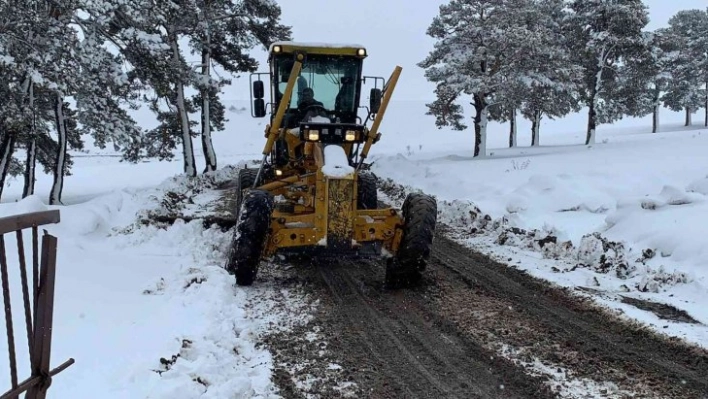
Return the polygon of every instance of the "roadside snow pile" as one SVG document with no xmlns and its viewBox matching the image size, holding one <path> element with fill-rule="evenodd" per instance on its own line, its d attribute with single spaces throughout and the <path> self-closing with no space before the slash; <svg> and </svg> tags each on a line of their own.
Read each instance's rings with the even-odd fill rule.
<svg viewBox="0 0 708 399">
<path fill-rule="evenodd" d="M 577 245 L 566 238 L 555 229 L 547 226 L 542 229 L 527 230 L 516 226 L 514 215 L 509 215 L 496 219 L 485 213 L 471 201 L 457 200 L 450 201 L 438 200 L 438 222 L 452 228 L 452 235 L 458 239 L 485 238 L 493 241 L 496 245 L 510 246 L 525 250 L 537 252 L 547 259 L 565 260 L 570 265 L 565 271 L 571 271 L 577 268 L 587 268 L 602 274 L 612 273 L 620 279 L 629 279 L 637 269 L 636 262 L 628 261 L 629 253 L 623 243 L 611 241 L 597 232 L 583 236 Z M 395 184 L 390 179 L 379 185 L 383 192 L 399 206 L 403 203 L 399 198 L 405 198 L 405 194 L 413 189 Z"/>
<path fill-rule="evenodd" d="M 204 173 L 193 178 L 182 175 L 178 175 L 167 179 L 155 188 L 144 208 L 140 211 L 138 218 L 144 224 L 159 223 L 170 224 L 177 219 L 188 221 L 203 219 L 208 227 L 213 222 L 225 213 L 223 197 L 228 194 L 238 176 L 239 171 L 244 168 L 253 166 L 242 162 L 235 165 L 228 165 L 213 172 Z"/>
<path fill-rule="evenodd" d="M 608 216 L 606 220 L 608 233 L 629 238 L 633 242 L 650 248 L 665 258 L 669 257 L 676 262 L 687 262 L 697 259 L 708 259 L 708 251 L 704 238 L 708 232 L 708 203 L 705 195 L 697 191 L 706 181 L 702 179 L 689 184 L 685 190 L 672 186 L 665 186 L 657 196 L 649 196 L 639 199 L 630 199 L 618 203 L 616 212 Z M 708 272 L 702 270 L 702 276 L 708 276 Z"/>
<path fill-rule="evenodd" d="M 260 344 L 262 335 L 273 330 L 293 328 L 307 321 L 313 305 L 296 290 L 275 290 L 266 283 L 245 289 L 235 286 L 235 279 L 222 268 L 230 239 L 230 234 L 217 226 L 177 219 L 170 223 L 145 224 L 140 217 L 146 208 L 159 209 L 159 200 L 171 192 L 185 194 L 184 204 L 199 202 L 194 199 L 229 179 L 235 168 L 225 168 L 219 172 L 195 179 L 170 178 L 157 188 L 137 191 L 118 191 L 81 204 L 62 207 L 47 207 L 34 197 L 0 206 L 0 215 L 48 209 L 61 209 L 62 223 L 45 227 L 59 238 L 54 336 L 52 358 L 59 362 L 73 356 L 77 363 L 52 381 L 52 396 L 58 398 L 93 397 L 110 398 L 219 398 L 230 397 L 275 398 L 279 396 L 272 379 L 273 361 L 269 351 Z M 16 270 L 17 251 L 8 251 L 8 262 Z M 16 329 L 23 325 L 22 312 L 14 312 Z M 8 377 L 2 373 L 0 386 L 9 386 Z M 8 248 L 15 247 L 14 237 L 6 237 Z M 12 276 L 15 288 L 19 276 Z"/>
</svg>

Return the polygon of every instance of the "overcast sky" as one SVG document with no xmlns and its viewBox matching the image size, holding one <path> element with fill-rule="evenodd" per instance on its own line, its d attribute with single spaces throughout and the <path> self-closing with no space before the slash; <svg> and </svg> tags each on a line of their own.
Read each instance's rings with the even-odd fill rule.
<svg viewBox="0 0 708 399">
<path fill-rule="evenodd" d="M 284 23 L 293 27 L 293 36 L 296 41 L 321 42 L 360 43 L 368 48 L 369 56 L 365 61 L 365 74 L 388 77 L 395 65 L 403 66 L 403 72 L 394 96 L 396 100 L 408 99 L 419 100 L 432 98 L 434 86 L 427 82 L 423 76 L 423 71 L 416 64 L 426 57 L 435 42 L 425 34 L 432 19 L 438 12 L 438 6 L 448 2 L 439 0 L 427 0 L 416 2 L 409 0 L 278 0 L 283 12 L 282 19 Z M 650 18 L 648 29 L 655 29 L 666 25 L 670 17 L 680 10 L 693 8 L 704 9 L 708 6 L 706 0 L 643 0 L 649 8 Z M 261 70 L 267 70 L 267 64 L 261 62 Z"/>
</svg>

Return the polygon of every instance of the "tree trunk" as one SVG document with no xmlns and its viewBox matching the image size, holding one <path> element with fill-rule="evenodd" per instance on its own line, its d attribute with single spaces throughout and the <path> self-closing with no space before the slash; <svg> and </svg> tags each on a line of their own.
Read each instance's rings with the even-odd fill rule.
<svg viewBox="0 0 708 399">
<path fill-rule="evenodd" d="M 177 91 L 177 104 L 178 114 L 182 136 L 184 165 L 184 173 L 190 177 L 195 177 L 196 173 L 195 160 L 192 140 L 190 132 L 189 116 L 186 107 L 183 79 L 178 79 L 175 83 Z M 178 70 L 182 69 L 178 42 L 177 41 L 177 36 L 173 34 L 170 37 L 170 44 L 172 52 L 174 67 Z"/>
<path fill-rule="evenodd" d="M 655 105 L 653 109 L 652 131 L 652 133 L 656 133 L 659 131 L 660 117 L 660 107 L 656 105 Z"/>
<path fill-rule="evenodd" d="M 586 138 L 585 145 L 590 145 L 595 143 L 596 135 L 597 123 L 596 104 L 596 100 L 593 95 L 592 101 L 591 99 L 589 106 L 587 134 Z"/>
<path fill-rule="evenodd" d="M 4 190 L 4 186 L 11 162 L 14 151 L 16 135 L 12 132 L 8 131 L 2 131 L 0 141 L 0 198 L 1 198 Z"/>
<path fill-rule="evenodd" d="M 540 126 L 542 114 L 539 110 L 535 110 L 532 115 L 532 139 L 531 146 L 536 147 L 540 145 Z"/>
<path fill-rule="evenodd" d="M 475 144 L 474 157 L 486 157 L 486 151 L 487 128 L 488 122 L 488 105 L 482 95 L 478 94 L 475 94 L 473 104 L 476 111 L 474 120 L 475 130 Z"/>
<path fill-rule="evenodd" d="M 588 145 L 595 144 L 597 124 L 597 115 L 596 111 L 597 107 L 597 98 L 602 86 L 602 77 L 605 59 L 606 56 L 604 48 L 599 58 L 597 68 L 594 87 L 592 89 L 589 103 L 588 126 L 585 144 Z"/>
<path fill-rule="evenodd" d="M 691 109 L 690 107 L 686 107 L 685 126 L 687 127 L 692 125 L 692 114 Z"/>
<path fill-rule="evenodd" d="M 34 84 L 32 83 L 29 89 L 29 106 L 32 113 L 32 120 L 29 126 L 29 136 L 26 148 L 27 153 L 24 177 L 24 184 L 22 198 L 25 198 L 34 194 L 36 177 L 35 179 L 37 145 L 35 125 L 35 118 L 36 118 L 34 106 Z"/>
<path fill-rule="evenodd" d="M 704 126 L 707 127 L 708 127 L 708 80 L 706 83 L 706 88 L 705 107 L 705 115 Z"/>
<path fill-rule="evenodd" d="M 50 193 L 49 204 L 52 205 L 61 204 L 61 197 L 63 188 L 64 178 L 66 167 L 67 135 L 66 122 L 64 112 L 64 101 L 63 96 L 57 92 L 55 100 L 55 120 L 58 139 L 58 144 L 54 172 L 54 181 Z"/>
<path fill-rule="evenodd" d="M 509 147 L 513 148 L 517 146 L 517 130 L 516 109 L 512 108 L 510 112 L 510 124 Z"/>
<path fill-rule="evenodd" d="M 204 171 L 205 173 L 217 170 L 217 163 L 216 156 L 212 141 L 211 132 L 210 101 L 210 97 L 211 91 L 207 85 L 201 91 L 202 98 L 201 135 L 202 147 L 206 165 Z M 202 75 L 207 78 L 207 82 L 209 82 L 211 57 L 209 47 L 209 40 L 207 37 L 207 46 L 202 52 Z"/>
<path fill-rule="evenodd" d="M 34 194 L 36 178 L 36 165 L 37 143 L 36 138 L 33 134 L 29 139 L 27 146 L 27 152 L 25 169 L 24 178 L 24 185 L 22 197 L 25 198 Z"/>
<path fill-rule="evenodd" d="M 652 132 L 653 133 L 657 133 L 660 128 L 660 108 L 661 104 L 659 96 L 660 96 L 660 91 L 656 90 L 654 94 L 653 103 L 654 104 L 653 109 Z"/>
</svg>

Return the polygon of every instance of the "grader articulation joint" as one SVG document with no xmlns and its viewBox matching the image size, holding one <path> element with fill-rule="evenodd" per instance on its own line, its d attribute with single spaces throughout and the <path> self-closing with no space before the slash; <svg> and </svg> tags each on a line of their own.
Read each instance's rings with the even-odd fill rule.
<svg viewBox="0 0 708 399">
<path fill-rule="evenodd" d="M 377 85 L 370 90 L 368 107 L 359 107 L 364 81 L 373 77 L 362 76 L 362 64 L 368 53 L 362 45 L 329 45 L 286 42 L 277 42 L 270 46 L 269 56 L 270 72 L 251 74 L 252 92 L 252 117 L 266 117 L 265 86 L 261 76 L 266 75 L 270 88 L 270 122 L 265 131 L 266 142 L 259 168 L 240 170 L 237 183 L 237 221 L 226 266 L 227 270 L 235 275 L 238 285 L 251 285 L 256 277 L 260 261 L 280 251 L 318 250 L 338 254 L 370 254 L 387 258 L 386 280 L 391 287 L 418 281 L 426 265 L 433 239 L 438 207 L 433 197 L 416 193 L 408 195 L 401 209 L 379 207 L 377 195 L 377 181 L 365 162 L 372 145 L 381 138 L 379 128 L 402 70 L 397 66 L 388 80 L 373 78 L 375 83 L 384 82 L 380 89 Z M 358 115 L 361 108 L 366 110 L 365 120 Z"/>
</svg>

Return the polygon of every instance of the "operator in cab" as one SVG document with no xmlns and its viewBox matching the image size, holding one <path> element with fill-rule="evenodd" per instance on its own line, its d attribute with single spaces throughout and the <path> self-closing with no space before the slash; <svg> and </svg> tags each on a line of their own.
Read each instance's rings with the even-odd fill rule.
<svg viewBox="0 0 708 399">
<path fill-rule="evenodd" d="M 301 122 L 307 122 L 311 118 L 317 116 L 327 117 L 324 106 L 322 102 L 318 101 L 314 98 L 314 90 L 309 87 L 303 89 L 301 98 L 298 105 L 298 117 Z"/>
</svg>

